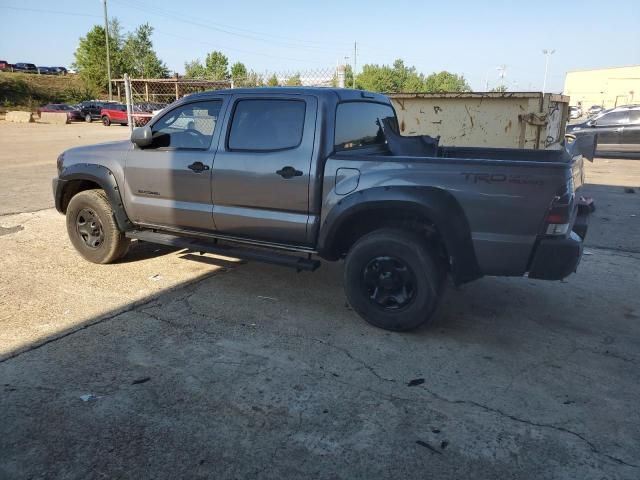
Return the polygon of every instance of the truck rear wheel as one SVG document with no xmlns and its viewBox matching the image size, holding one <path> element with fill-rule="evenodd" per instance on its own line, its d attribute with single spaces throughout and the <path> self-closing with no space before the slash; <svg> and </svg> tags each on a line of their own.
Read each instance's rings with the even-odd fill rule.
<svg viewBox="0 0 640 480">
<path fill-rule="evenodd" d="M 444 284 L 445 272 L 442 265 L 430 250 L 425 238 L 414 232 L 398 229 L 381 229 L 365 235 L 354 244 L 347 255 L 344 273 L 345 293 L 350 304 L 359 315 L 374 326 L 393 331 L 405 331 L 417 328 L 430 320 L 438 304 Z"/>
<path fill-rule="evenodd" d="M 105 264 L 114 262 L 126 254 L 130 241 L 118 228 L 111 206 L 103 190 L 94 189 L 80 192 L 70 200 L 66 213 L 66 224 L 69 237 L 76 250 L 86 259 L 94 263 Z"/>
</svg>

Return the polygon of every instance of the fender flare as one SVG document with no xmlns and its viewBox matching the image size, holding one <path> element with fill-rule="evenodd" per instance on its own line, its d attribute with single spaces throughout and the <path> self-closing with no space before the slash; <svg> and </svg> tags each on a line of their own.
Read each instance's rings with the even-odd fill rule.
<svg viewBox="0 0 640 480">
<path fill-rule="evenodd" d="M 390 187 L 375 187 L 355 192 L 343 198 L 330 210 L 320 229 L 317 248 L 320 255 L 330 259 L 337 257 L 332 249 L 340 234 L 341 229 L 350 224 L 359 214 L 381 208 L 390 208 L 408 211 L 410 209 L 425 216 L 433 222 L 441 236 L 450 258 L 451 271 L 455 284 L 461 284 L 480 278 L 482 273 L 478 264 L 472 240 L 470 227 L 464 211 L 456 199 L 448 192 L 440 188 L 404 186 Z"/>
<path fill-rule="evenodd" d="M 78 180 L 85 180 L 93 182 L 99 185 L 105 192 L 113 211 L 116 222 L 120 230 L 124 232 L 133 229 L 134 226 L 130 220 L 125 210 L 121 195 L 120 190 L 113 172 L 105 166 L 97 164 L 79 163 L 64 168 L 56 180 L 55 195 L 55 201 L 56 209 L 62 213 L 64 212 L 62 203 L 66 188 L 71 181 Z"/>
</svg>

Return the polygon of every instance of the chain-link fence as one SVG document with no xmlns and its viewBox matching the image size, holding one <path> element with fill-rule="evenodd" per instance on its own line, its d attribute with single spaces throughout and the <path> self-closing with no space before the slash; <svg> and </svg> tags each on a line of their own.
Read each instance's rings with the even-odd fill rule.
<svg viewBox="0 0 640 480">
<path fill-rule="evenodd" d="M 238 75 L 221 80 L 206 78 L 188 78 L 176 76 L 171 78 L 155 79 L 130 79 L 126 74 L 124 79 L 113 80 L 115 100 L 126 104 L 131 127 L 144 125 L 159 111 L 167 105 L 185 96 L 202 91 L 232 88 L 253 87 L 286 86 L 335 87 L 344 86 L 344 71 L 343 67 L 305 70 L 249 72 L 244 75 Z"/>
</svg>

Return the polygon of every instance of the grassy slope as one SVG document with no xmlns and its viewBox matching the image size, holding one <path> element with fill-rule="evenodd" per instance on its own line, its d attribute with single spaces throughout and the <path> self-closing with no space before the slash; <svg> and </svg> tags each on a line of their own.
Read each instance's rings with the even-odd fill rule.
<svg viewBox="0 0 640 480">
<path fill-rule="evenodd" d="M 41 105 L 52 102 L 77 102 L 87 99 L 94 98 L 97 94 L 88 90 L 78 76 L 74 75 L 59 76 L 2 72 L 0 76 L 0 109 L 29 110 L 34 110 Z"/>
</svg>

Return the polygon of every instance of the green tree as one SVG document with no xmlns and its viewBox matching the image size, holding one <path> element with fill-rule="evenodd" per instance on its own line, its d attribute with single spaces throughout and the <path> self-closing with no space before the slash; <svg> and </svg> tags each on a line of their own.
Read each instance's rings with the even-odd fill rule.
<svg viewBox="0 0 640 480">
<path fill-rule="evenodd" d="M 140 25 L 134 32 L 124 35 L 119 22 L 116 18 L 112 18 L 109 23 L 109 48 L 112 78 L 122 78 L 123 74 L 127 73 L 134 77 L 165 77 L 169 74 L 167 67 L 158 57 L 154 50 L 151 40 L 153 29 L 149 24 Z M 80 38 L 78 46 L 74 54 L 75 58 L 73 67 L 78 70 L 80 76 L 88 89 L 102 91 L 106 90 L 108 82 L 106 59 L 106 47 L 104 26 L 96 25 L 85 36 Z"/>
<path fill-rule="evenodd" d="M 504 93 L 502 92 L 507 92 L 508 89 L 506 85 L 499 85 L 489 90 L 492 92 L 499 92 Z"/>
<path fill-rule="evenodd" d="M 445 71 L 431 74 L 424 80 L 424 87 L 427 92 L 467 92 L 471 90 L 469 85 L 465 79 L 464 76 L 455 74 Z"/>
<path fill-rule="evenodd" d="M 392 66 L 372 64 L 364 65 L 361 73 L 356 78 L 356 84 L 358 88 L 374 91 L 391 93 L 412 91 L 415 92 L 423 90 L 424 82 L 424 76 L 413 67 L 407 67 L 401 59 L 397 59 Z"/>
<path fill-rule="evenodd" d="M 78 46 L 74 54 L 75 59 L 72 66 L 76 69 L 86 86 L 91 89 L 97 89 L 101 91 L 107 89 L 108 79 L 106 61 L 106 50 L 105 31 L 103 26 L 95 25 L 85 36 L 80 38 Z M 112 64 L 116 67 L 112 73 L 112 77 L 116 78 L 120 76 L 120 72 L 118 71 L 121 46 L 121 40 L 119 28 L 119 23 L 115 23 L 116 28 L 110 28 L 110 34 L 109 39 Z"/>
<path fill-rule="evenodd" d="M 295 74 L 296 75 L 291 76 L 286 80 L 285 85 L 288 86 L 302 86 L 302 83 L 301 78 L 299 73 Z"/>
<path fill-rule="evenodd" d="M 394 82 L 392 70 L 389 66 L 373 64 L 367 64 L 362 67 L 362 71 L 356 76 L 356 84 L 357 88 L 373 91 L 382 92 L 396 92 L 396 82 Z"/>
<path fill-rule="evenodd" d="M 415 67 L 406 67 L 402 59 L 396 59 L 393 65 L 393 76 L 395 80 L 397 91 L 402 92 L 418 92 L 422 90 L 424 86 L 424 74 L 418 73 Z"/>
<path fill-rule="evenodd" d="M 206 56 L 205 62 L 206 76 L 212 80 L 228 80 L 230 79 L 228 58 L 220 51 L 212 51 Z"/>
<path fill-rule="evenodd" d="M 348 88 L 353 88 L 354 86 L 354 76 L 353 69 L 351 65 L 345 65 L 345 87 Z"/>
<path fill-rule="evenodd" d="M 274 72 L 274 74 L 267 80 L 267 86 L 279 86 L 279 82 L 277 77 Z"/>
<path fill-rule="evenodd" d="M 252 70 L 247 75 L 245 79 L 241 84 L 246 87 L 256 87 L 265 85 L 264 84 L 263 76 L 259 74 Z"/>
<path fill-rule="evenodd" d="M 132 32 L 127 35 L 121 50 L 121 68 L 127 73 L 134 78 L 164 78 L 168 77 L 169 72 L 167 67 L 158 57 L 154 49 L 151 39 L 153 28 L 147 22 Z"/>
<path fill-rule="evenodd" d="M 205 78 L 207 74 L 206 69 L 199 59 L 196 59 L 185 63 L 185 72 L 184 76 L 187 78 Z"/>
<path fill-rule="evenodd" d="M 237 62 L 232 65 L 231 70 L 231 77 L 235 85 L 239 85 L 243 84 L 247 79 L 248 74 L 246 66 L 242 62 Z"/>
</svg>

